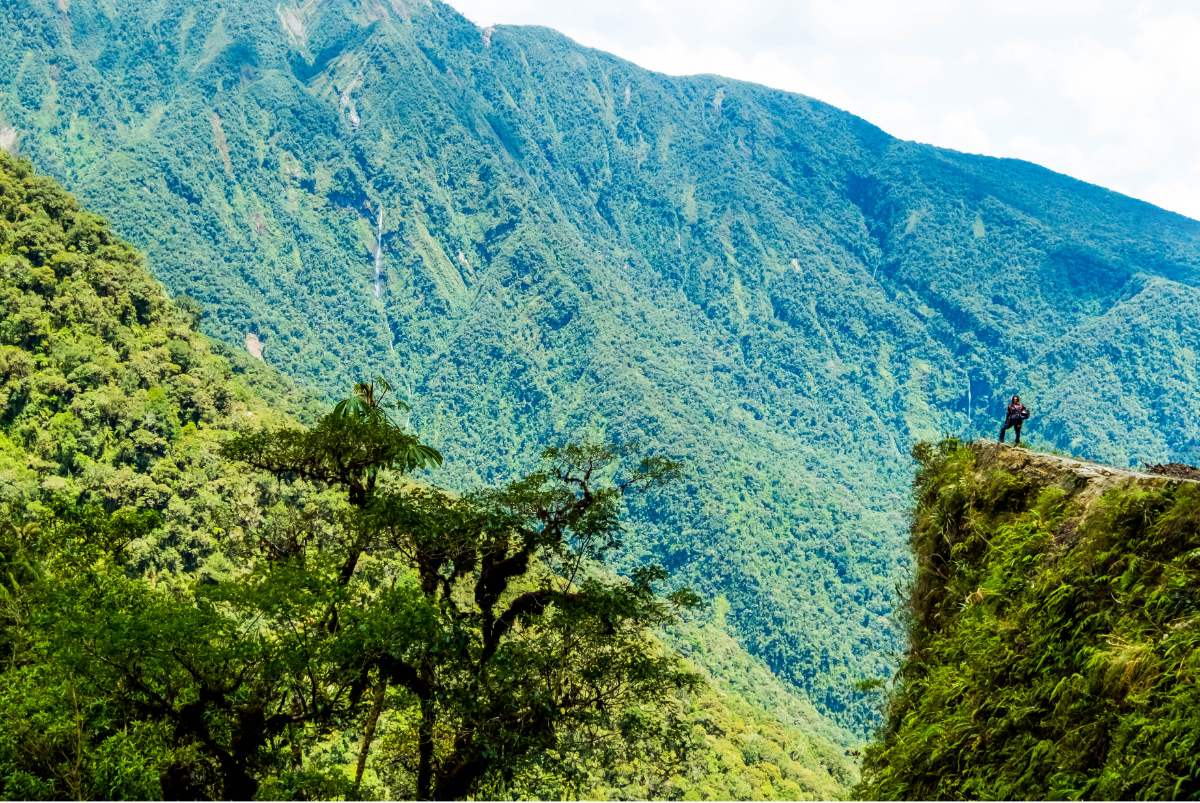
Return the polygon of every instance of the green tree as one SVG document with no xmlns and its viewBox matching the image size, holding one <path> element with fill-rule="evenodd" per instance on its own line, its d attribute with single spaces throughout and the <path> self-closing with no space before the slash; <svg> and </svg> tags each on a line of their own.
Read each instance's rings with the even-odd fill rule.
<svg viewBox="0 0 1200 803">
<path fill-rule="evenodd" d="M 661 600 L 652 587 L 666 575 L 658 566 L 635 571 L 630 580 L 608 578 L 594 567 L 618 542 L 620 501 L 625 493 L 671 478 L 677 466 L 663 459 L 648 459 L 619 476 L 620 453 L 607 447 L 587 446 L 547 450 L 544 469 L 504 488 L 460 496 L 423 485 L 396 482 L 398 474 L 440 462 L 440 455 L 397 426 L 387 408 L 388 385 L 362 384 L 313 428 L 255 432 L 233 439 L 225 453 L 289 481 L 304 479 L 337 488 L 346 495 L 345 538 L 324 554 L 338 554 L 337 585 L 347 589 L 366 578 L 380 586 L 373 596 L 344 595 L 331 604 L 325 624 L 330 632 L 353 632 L 361 639 L 349 653 L 355 693 L 374 687 L 359 753 L 357 779 L 361 779 L 389 686 L 401 689 L 400 703 L 417 709 L 412 785 L 418 798 L 459 799 L 488 781 L 502 783 L 566 738 L 609 729 L 628 705 L 661 698 L 695 683 L 695 678 L 650 643 L 648 629 L 668 623 L 679 609 L 696 604 L 693 595 L 682 589 Z M 414 605 L 395 572 L 414 579 L 422 604 Z M 365 572 L 362 565 L 381 560 L 385 564 Z"/>
<path fill-rule="evenodd" d="M 7 659 L 0 713 L 7 725 L 0 741 L 0 775 L 6 796 L 83 797 L 253 798 L 265 789 L 273 796 L 358 796 L 380 722 L 387 719 L 391 737 L 381 759 L 399 788 L 422 798 L 461 798 L 486 789 L 505 789 L 522 770 L 567 774 L 588 739 L 637 738 L 658 724 L 633 727 L 627 709 L 663 701 L 698 681 L 649 634 L 695 600 L 686 590 L 661 598 L 652 589 L 666 574 L 655 566 L 620 580 L 596 564 L 617 542 L 621 496 L 674 474 L 672 463 L 650 459 L 622 473 L 616 451 L 592 445 L 548 451 L 545 469 L 505 487 L 459 497 L 403 478 L 407 471 L 439 463 L 439 454 L 393 423 L 382 384 L 362 386 L 313 426 L 247 433 L 229 440 L 227 454 L 266 468 L 289 485 L 316 481 L 345 495 L 334 528 L 323 522 L 251 536 L 254 558 L 244 570 L 222 580 L 182 578 L 160 585 L 141 576 L 130 563 L 127 547 L 162 524 L 159 515 L 126 508 L 110 513 L 65 499 L 31 520 L 11 519 L 3 532 L 3 653 Z M 355 780 L 317 758 L 321 744 L 356 733 Z"/>
</svg>

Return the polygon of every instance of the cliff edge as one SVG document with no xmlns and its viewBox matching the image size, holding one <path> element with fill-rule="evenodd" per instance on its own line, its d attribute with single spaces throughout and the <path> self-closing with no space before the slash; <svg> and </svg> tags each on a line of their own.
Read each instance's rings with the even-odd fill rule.
<svg viewBox="0 0 1200 803">
<path fill-rule="evenodd" d="M 1200 482 L 1127 470 L 992 444 L 948 442 L 918 446 L 911 542 L 917 560 L 907 607 L 909 647 L 890 694 L 884 726 L 865 754 L 860 796 L 879 799 L 1193 798 L 1200 794 Z"/>
</svg>

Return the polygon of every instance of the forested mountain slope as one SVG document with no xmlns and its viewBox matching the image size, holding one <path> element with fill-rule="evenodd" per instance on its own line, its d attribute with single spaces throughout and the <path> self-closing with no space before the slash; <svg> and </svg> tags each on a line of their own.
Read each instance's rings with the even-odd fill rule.
<svg viewBox="0 0 1200 803">
<path fill-rule="evenodd" d="M 368 698 L 337 720 L 288 727 L 288 737 L 265 746 L 237 737 L 240 720 L 225 715 L 289 690 L 288 670 L 306 654 L 272 626 L 271 568 L 284 569 L 283 609 L 303 611 L 320 576 L 296 584 L 280 549 L 292 540 L 314 544 L 314 564 L 335 553 L 327 540 L 343 514 L 328 491 L 278 481 L 229 458 L 222 448 L 233 435 L 314 418 L 319 409 L 271 370 L 198 334 L 190 311 L 169 300 L 136 251 L 50 180 L 0 152 L 0 657 L 0 798 L 158 798 L 185 788 L 193 796 L 232 796 L 206 751 L 231 741 L 230 762 L 253 768 L 252 781 L 272 797 L 412 796 L 403 697 L 381 727 L 383 746 L 367 766 L 366 784 L 348 791 Z M 845 750 L 850 738 L 727 636 L 710 612 L 674 624 L 700 682 L 687 692 L 627 714 L 648 734 L 626 746 L 615 732 L 600 739 L 606 749 L 536 762 L 490 794 L 795 799 L 840 797 L 858 775 Z M 211 705 L 211 738 L 187 725 L 189 709 Z M 304 674 L 313 694 L 337 696 L 338 678 Z M 250 600 L 261 608 L 246 619 L 238 617 Z"/>
<path fill-rule="evenodd" d="M 134 565 L 147 573 L 215 575 L 232 567 L 219 545 L 222 536 L 264 519 L 269 497 L 249 475 L 237 472 L 217 454 L 221 436 L 238 427 L 284 421 L 288 413 L 305 414 L 313 407 L 271 371 L 236 353 L 220 356 L 224 348 L 195 331 L 191 311 L 175 306 L 145 269 L 137 252 L 113 234 L 104 219 L 83 210 L 50 179 L 33 174 L 29 167 L 0 152 L 0 466 L 0 498 L 8 525 L 16 527 L 62 505 L 128 511 L 162 518 L 160 523 L 128 546 Z"/>
<path fill-rule="evenodd" d="M 665 449 L 689 462 L 691 477 L 663 506 L 637 512 L 646 529 L 624 546 L 628 562 L 652 555 L 709 596 L 728 596 L 728 626 L 742 644 L 843 722 L 863 727 L 873 716 L 855 682 L 885 674 L 900 635 L 887 618 L 900 572 L 909 447 L 916 437 L 992 430 L 1003 397 L 1018 389 L 1036 412 L 1032 432 L 1063 447 L 1113 461 L 1194 457 L 1200 449 L 1196 371 L 1200 224 L 1028 164 L 973 157 L 896 140 L 862 120 L 811 99 L 711 76 L 661 76 L 536 28 L 477 28 L 445 5 L 414 0 L 215 0 L 34 0 L 0 9 L 0 138 L 75 190 L 148 254 L 158 278 L 204 306 L 203 329 L 231 344 L 259 348 L 268 363 L 331 393 L 359 375 L 386 374 L 414 400 L 414 421 L 464 484 L 490 477 L 565 436 L 589 431 Z"/>
<path fill-rule="evenodd" d="M 885 727 L 866 755 L 860 796 L 872 799 L 1194 799 L 1200 790 L 1200 689 L 1194 679 L 1200 659 L 1200 552 L 1200 482 L 1114 470 L 1068 459 L 990 445 L 951 442 L 921 446 L 912 541 L 918 564 L 909 602 L 911 644 L 892 695 Z"/>
</svg>

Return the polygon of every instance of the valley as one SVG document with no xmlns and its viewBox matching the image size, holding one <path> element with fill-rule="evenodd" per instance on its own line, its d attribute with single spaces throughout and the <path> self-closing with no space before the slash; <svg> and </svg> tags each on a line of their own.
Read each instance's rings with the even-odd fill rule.
<svg viewBox="0 0 1200 803">
<path fill-rule="evenodd" d="M 713 76 L 675 77 L 652 73 L 543 29 L 502 26 L 481 30 L 441 2 L 352 0 L 305 3 L 157 0 L 32 0 L 0 11 L 0 141 L 61 182 L 138 249 L 174 299 L 198 306 L 200 330 L 330 401 L 355 382 L 385 375 L 411 404 L 410 425 L 447 456 L 444 480 L 460 490 L 508 480 L 530 468 L 540 448 L 593 435 L 680 459 L 685 479 L 652 501 L 631 501 L 631 533 L 613 559 L 618 571 L 655 560 L 711 603 L 728 604 L 720 626 L 752 665 L 766 668 L 830 727 L 865 737 L 878 721 L 878 698 L 859 684 L 889 678 L 904 646 L 895 593 L 913 568 L 906 546 L 913 444 L 947 435 L 995 437 L 1004 398 L 1018 390 L 1034 410 L 1033 442 L 1119 465 L 1200 459 L 1196 354 L 1200 329 L 1200 223 L 1024 162 L 984 158 L 895 139 L 866 121 L 814 99 Z"/>
</svg>

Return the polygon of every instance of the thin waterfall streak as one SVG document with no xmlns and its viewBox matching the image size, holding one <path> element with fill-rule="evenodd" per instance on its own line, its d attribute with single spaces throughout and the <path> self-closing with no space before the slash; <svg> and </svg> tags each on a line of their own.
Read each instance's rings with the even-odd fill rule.
<svg viewBox="0 0 1200 803">
<path fill-rule="evenodd" d="M 376 299 L 380 297 L 382 293 L 383 271 L 383 226 L 384 220 L 382 203 L 380 203 L 377 218 L 377 224 L 376 239 L 374 253 L 374 291 Z"/>
</svg>

